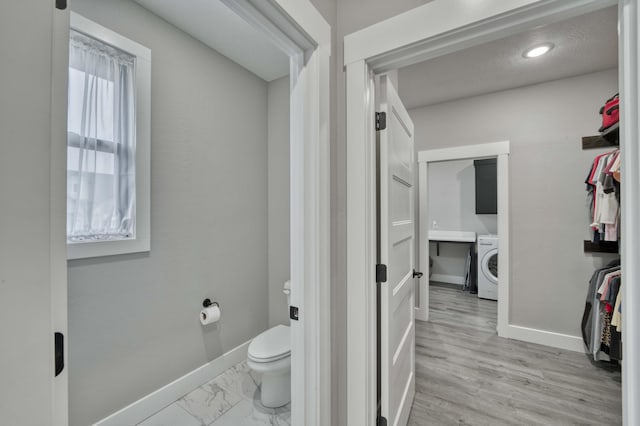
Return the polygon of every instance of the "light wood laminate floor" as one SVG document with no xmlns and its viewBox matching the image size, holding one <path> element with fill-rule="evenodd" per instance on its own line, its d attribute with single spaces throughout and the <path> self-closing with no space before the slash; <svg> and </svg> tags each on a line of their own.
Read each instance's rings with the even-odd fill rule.
<svg viewBox="0 0 640 426">
<path fill-rule="evenodd" d="M 621 396 L 619 368 L 608 363 L 595 365 L 584 354 L 496 337 L 497 305 L 495 301 L 484 300 L 461 290 L 459 286 L 451 286 L 432 283 L 430 295 L 430 318 L 428 322 L 416 321 L 416 394 L 408 425 L 546 425 L 621 425 Z"/>
</svg>

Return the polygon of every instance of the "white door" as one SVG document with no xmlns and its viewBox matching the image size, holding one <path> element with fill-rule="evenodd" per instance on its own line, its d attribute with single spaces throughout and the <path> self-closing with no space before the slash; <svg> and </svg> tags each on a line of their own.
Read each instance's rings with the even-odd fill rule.
<svg viewBox="0 0 640 426">
<path fill-rule="evenodd" d="M 388 426 L 406 425 L 415 392 L 415 342 L 414 299 L 415 287 L 413 278 L 415 233 L 414 222 L 414 165 L 413 123 L 387 76 L 382 76 L 380 82 L 379 112 L 386 114 L 386 128 L 378 131 L 379 141 L 379 202 L 378 263 L 387 266 L 386 282 L 380 282 L 379 333 L 380 415 L 386 418 Z"/>
<path fill-rule="evenodd" d="M 53 199 L 52 188 L 57 188 L 59 178 L 54 183 L 50 169 L 60 164 L 59 172 L 64 176 L 65 132 L 63 127 L 52 125 L 52 119 L 60 112 L 52 107 L 58 89 L 66 93 L 66 86 L 54 88 L 52 50 L 57 42 L 52 42 L 54 22 L 59 17 L 53 1 L 27 0 L 3 4 L 4 10 L 0 17 L 0 53 L 3 58 L 0 70 L 0 192 L 0 425 L 66 425 L 66 369 L 56 376 L 54 357 L 54 331 L 65 331 L 66 325 L 60 319 L 67 311 L 59 309 L 60 299 L 66 304 L 66 295 L 56 290 L 66 268 L 66 249 L 64 221 L 64 193 L 58 194 L 59 199 Z M 52 152 L 61 140 L 63 149 L 55 156 Z M 62 115 L 66 118 L 66 97 L 58 104 L 63 106 Z"/>
</svg>

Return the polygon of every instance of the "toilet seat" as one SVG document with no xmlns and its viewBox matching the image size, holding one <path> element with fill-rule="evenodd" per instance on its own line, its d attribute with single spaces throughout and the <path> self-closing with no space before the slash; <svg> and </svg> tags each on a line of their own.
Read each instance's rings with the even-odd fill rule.
<svg viewBox="0 0 640 426">
<path fill-rule="evenodd" d="M 277 361 L 290 356 L 290 330 L 288 326 L 278 325 L 265 331 L 253 339 L 248 348 L 248 356 L 251 361 L 258 363 L 267 363 Z"/>
</svg>

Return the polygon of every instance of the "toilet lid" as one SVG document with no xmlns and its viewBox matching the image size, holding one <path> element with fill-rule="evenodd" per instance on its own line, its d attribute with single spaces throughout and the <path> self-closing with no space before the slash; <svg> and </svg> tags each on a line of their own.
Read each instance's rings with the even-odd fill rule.
<svg viewBox="0 0 640 426">
<path fill-rule="evenodd" d="M 266 362 L 275 361 L 286 357 L 290 355 L 290 327 L 282 325 L 277 325 L 254 338 L 250 344 L 248 350 L 248 355 L 251 360 L 258 362 Z"/>
</svg>

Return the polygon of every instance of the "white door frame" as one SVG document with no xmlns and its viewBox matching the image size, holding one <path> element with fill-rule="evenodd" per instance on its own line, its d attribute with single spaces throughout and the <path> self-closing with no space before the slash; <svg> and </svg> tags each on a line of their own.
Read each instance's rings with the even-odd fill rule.
<svg viewBox="0 0 640 426">
<path fill-rule="evenodd" d="M 637 403 L 640 399 L 640 329 L 640 290 L 637 285 L 640 280 L 640 225 L 637 220 L 640 210 L 640 148 L 638 144 L 640 137 L 640 90 L 639 81 L 640 65 L 638 24 L 640 20 L 640 8 L 637 0 L 621 0 L 619 8 L 619 86 L 621 101 L 620 145 L 622 152 L 622 199 L 621 212 L 624 235 L 621 244 L 623 299 L 628 308 L 623 316 L 622 341 L 623 339 L 622 390 L 623 425 L 640 425 L 640 407 Z"/>
<path fill-rule="evenodd" d="M 375 222 L 375 141 L 373 133 L 375 88 L 372 83 L 375 75 L 518 33 L 532 27 L 551 23 L 618 4 L 620 12 L 619 50 L 620 54 L 620 91 L 623 108 L 621 143 L 623 154 L 623 184 L 623 223 L 625 238 L 622 242 L 623 278 L 624 296 L 628 306 L 640 306 L 640 293 L 632 284 L 640 280 L 640 269 L 636 261 L 640 256 L 640 225 L 631 222 L 640 215 L 640 174 L 637 166 L 640 162 L 640 149 L 637 145 L 640 104 L 638 38 L 638 20 L 640 16 L 637 0 L 487 0 L 475 5 L 463 0 L 436 0 L 346 36 L 344 40 L 344 62 L 346 70 L 347 216 L 347 326 L 347 417 L 349 425 L 375 424 L 376 405 L 375 358 Z M 640 349 L 640 314 L 631 310 L 624 318 L 623 335 L 624 344 L 623 416 L 626 424 L 640 424 L 640 408 L 632 403 L 640 397 L 640 366 L 637 354 Z"/>
<path fill-rule="evenodd" d="M 508 338 L 509 310 L 509 268 L 510 264 L 509 227 L 510 212 L 509 191 L 509 164 L 510 144 L 509 140 L 498 142 L 419 151 L 418 156 L 419 178 L 418 188 L 419 194 L 420 252 L 420 260 L 419 267 L 424 273 L 425 281 L 421 283 L 419 304 L 416 308 L 416 318 L 424 321 L 428 321 L 429 307 L 429 261 L 428 196 L 428 171 L 429 163 L 435 162 L 492 157 L 497 157 L 497 207 L 499 250 L 498 277 L 499 277 L 497 311 L 497 331 L 499 336 Z"/>
<path fill-rule="evenodd" d="M 319 425 L 331 424 L 330 366 L 330 223 L 329 110 L 331 35 L 331 27 L 308 0 L 222 0 L 232 9 L 290 55 L 290 66 L 291 234 L 291 303 L 299 308 L 299 321 L 292 321 L 292 424 Z M 66 91 L 67 83 L 69 10 L 57 13 L 53 31 L 53 49 L 52 140 L 53 151 L 63 154 L 51 157 L 52 275 L 54 279 L 53 292 L 54 326 L 66 332 L 67 296 L 66 267 L 66 237 L 64 233 L 65 201 L 58 195 L 66 193 Z M 54 426 L 68 425 L 68 392 L 66 383 L 54 390 Z"/>
<path fill-rule="evenodd" d="M 331 37 L 331 28 L 308 0 L 222 0 L 230 7 L 290 55 L 290 131 L 291 305 L 299 308 L 299 321 L 291 321 L 291 334 L 292 424 L 321 425 L 330 423 L 331 416 L 330 401 L 330 375 L 325 373 L 330 369 L 330 237 L 329 84 Z"/>
<path fill-rule="evenodd" d="M 52 394 L 52 425 L 57 426 L 68 425 L 68 311 L 66 211 L 67 171 L 66 165 L 67 141 L 67 108 L 69 61 L 69 37 L 70 15 L 68 10 L 57 10 L 53 12 L 52 39 L 51 140 L 50 163 L 50 220 L 52 324 L 51 336 L 56 332 L 62 333 L 64 337 L 63 347 L 64 369 L 53 381 Z"/>
</svg>

